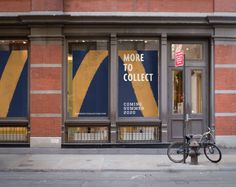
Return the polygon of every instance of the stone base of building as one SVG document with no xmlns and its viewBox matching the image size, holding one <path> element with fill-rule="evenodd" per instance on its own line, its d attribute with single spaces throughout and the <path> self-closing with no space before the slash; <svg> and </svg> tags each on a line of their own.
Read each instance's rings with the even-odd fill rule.
<svg viewBox="0 0 236 187">
<path fill-rule="evenodd" d="M 234 135 L 230 136 L 216 136 L 216 144 L 221 147 L 230 148 L 236 148 L 236 136 Z"/>
<path fill-rule="evenodd" d="M 31 137 L 30 140 L 30 147 L 36 148 L 36 147 L 40 148 L 38 147 L 49 147 L 60 148 L 61 146 L 61 137 Z"/>
</svg>

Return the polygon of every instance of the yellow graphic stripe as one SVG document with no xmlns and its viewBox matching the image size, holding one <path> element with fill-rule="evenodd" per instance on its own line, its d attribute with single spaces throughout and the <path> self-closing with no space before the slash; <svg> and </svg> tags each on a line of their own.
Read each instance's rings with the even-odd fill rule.
<svg viewBox="0 0 236 187">
<path fill-rule="evenodd" d="M 154 96 L 151 87 L 150 82 L 146 81 L 132 81 L 132 86 L 133 88 L 138 102 L 142 104 L 143 108 L 141 111 L 144 117 L 155 117 L 159 115 L 158 107 Z M 137 60 L 132 62 L 133 61 L 124 61 L 124 55 L 129 55 L 134 54 L 135 56 L 138 54 L 137 51 L 133 50 L 134 51 L 130 50 L 126 51 L 119 51 L 118 53 L 122 60 L 124 64 L 132 64 L 133 68 L 132 72 L 128 72 L 126 73 L 139 74 L 146 74 L 145 68 L 144 67 L 141 61 Z"/>
<path fill-rule="evenodd" d="M 22 71 L 26 62 L 28 55 L 28 54 L 27 50 L 13 50 L 10 55 L 8 61 L 6 65 L 0 81 L 0 117 L 7 117 L 8 112 L 12 98 L 14 93 L 19 79 Z"/>
<path fill-rule="evenodd" d="M 72 117 L 77 117 L 80 112 L 83 102 L 89 87 L 92 81 L 92 80 L 96 73 L 99 67 L 107 56 L 108 56 L 108 51 L 106 50 L 90 50 L 86 55 L 80 65 L 72 82 L 72 101 L 73 99 L 72 106 L 73 104 L 72 111 Z"/>
</svg>

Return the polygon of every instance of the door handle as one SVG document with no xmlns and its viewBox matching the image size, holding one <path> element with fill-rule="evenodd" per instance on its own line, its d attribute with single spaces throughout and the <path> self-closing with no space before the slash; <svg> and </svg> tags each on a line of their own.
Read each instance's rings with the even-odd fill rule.
<svg viewBox="0 0 236 187">
<path fill-rule="evenodd" d="M 187 122 L 191 121 L 190 120 L 189 114 L 186 114 L 186 120 L 185 118 L 186 122 Z"/>
</svg>

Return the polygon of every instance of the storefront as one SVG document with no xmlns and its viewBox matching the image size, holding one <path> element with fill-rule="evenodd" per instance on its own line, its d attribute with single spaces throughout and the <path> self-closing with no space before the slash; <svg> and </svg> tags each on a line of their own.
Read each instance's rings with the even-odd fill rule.
<svg viewBox="0 0 236 187">
<path fill-rule="evenodd" d="M 0 107 L 0 141 L 1 145 L 15 144 L 20 145 L 29 145 L 33 147 L 68 146 L 107 146 L 122 145 L 162 146 L 169 142 L 182 139 L 183 133 L 183 101 L 184 97 L 183 86 L 185 81 L 186 90 L 187 115 L 189 119 L 186 133 L 203 133 L 208 127 L 217 128 L 216 123 L 222 124 L 217 117 L 227 117 L 234 114 L 234 110 L 227 112 L 220 108 L 217 99 L 219 94 L 225 94 L 225 89 L 218 86 L 219 69 L 221 65 L 218 59 L 222 59 L 224 54 L 218 53 L 217 47 L 223 45 L 235 46 L 235 28 L 231 25 L 235 23 L 235 14 L 218 15 L 214 13 L 184 13 L 146 12 L 132 13 L 92 12 L 86 13 L 66 11 L 64 6 L 64 12 L 50 12 L 41 13 L 35 12 L 0 14 Z M 178 51 L 184 51 L 186 62 L 186 74 L 183 82 L 183 68 L 174 66 L 174 54 Z M 219 135 L 223 135 L 222 130 L 218 130 Z M 233 56 L 232 50 L 228 55 Z M 219 102 L 225 100 L 220 97 Z M 229 133 L 234 134 L 234 129 Z M 225 64 L 233 64 L 229 61 Z"/>
<path fill-rule="evenodd" d="M 117 50 L 110 51 L 111 47 L 109 39 L 87 40 L 74 40 L 68 43 L 68 64 L 67 73 L 68 81 L 67 87 L 68 91 L 67 100 L 67 106 L 66 135 L 66 142 L 109 142 L 110 138 L 111 122 L 110 120 L 112 114 L 113 122 L 117 133 L 117 142 L 160 142 L 160 122 L 158 104 L 158 63 L 159 59 L 158 55 L 160 43 L 159 39 L 145 38 L 140 37 L 134 38 L 116 38 L 116 45 L 114 46 Z M 115 58 L 110 62 L 113 55 Z M 85 123 L 90 121 L 90 125 Z M 111 114 L 111 110 L 115 111 Z"/>
<path fill-rule="evenodd" d="M 167 64 L 164 66 L 160 58 L 161 54 L 161 37 L 148 36 L 130 37 L 134 34 L 128 34 L 131 36 L 117 36 L 113 38 L 113 46 L 110 39 L 103 38 L 90 40 L 84 37 L 67 41 L 67 68 L 66 72 L 67 76 L 67 95 L 65 95 L 67 110 L 65 114 L 66 118 L 64 139 L 65 143 L 109 143 L 113 135 L 115 140 L 113 143 L 161 143 L 165 135 L 163 129 L 167 130 L 169 135 L 168 140 L 181 139 L 183 126 L 183 68 L 174 68 L 174 53 L 179 50 L 183 50 L 186 55 L 186 86 L 188 91 L 187 100 L 189 107 L 188 112 L 191 122 L 188 128 L 189 133 L 201 133 L 207 128 L 209 111 L 208 106 L 203 104 L 209 103 L 207 87 L 209 88 L 208 74 L 209 66 L 209 39 L 200 37 L 199 39 L 192 38 L 180 40 L 173 39 L 167 40 Z M 163 118 L 161 114 L 165 116 L 169 125 L 168 129 L 162 126 Z M 163 78 L 167 80 L 167 90 L 163 89 L 161 83 Z M 167 107 L 167 112 L 162 111 L 161 103 Z M 161 68 L 168 73 L 163 75 Z M 162 103 L 163 99 L 168 102 Z M 113 130 L 117 134 L 112 134 Z"/>
<path fill-rule="evenodd" d="M 209 105 L 209 93 L 207 89 L 209 72 L 209 39 L 206 37 L 177 40 L 175 36 L 169 40 L 160 36 L 151 36 L 144 33 L 142 37 L 132 35 L 132 28 L 130 36 L 98 37 L 70 37 L 65 39 L 65 61 L 63 65 L 63 75 L 64 87 L 63 91 L 64 107 L 63 144 L 81 144 L 88 143 L 92 144 L 103 143 L 107 144 L 112 143 L 136 143 L 155 144 L 162 143 L 164 139 L 171 141 L 182 137 L 183 110 L 183 68 L 174 68 L 174 53 L 178 50 L 183 50 L 186 55 L 186 86 L 189 91 L 186 96 L 189 107 L 188 113 L 192 120 L 189 130 L 190 133 L 202 133 L 206 128 L 208 123 Z M 8 113 L 2 114 L 4 118 L 13 119 L 13 123 L 5 126 L 2 130 L 3 140 L 27 143 L 30 130 L 27 119 L 28 107 L 28 70 L 28 54 L 29 40 L 1 40 L 2 65 L 2 82 L 4 82 L 4 75 L 6 71 L 7 83 L 13 85 L 6 69 L 11 62 L 15 63 L 16 69 L 12 69 L 13 73 L 19 74 L 19 79 L 12 89 L 14 93 L 9 103 Z M 163 47 L 167 49 L 167 61 L 164 65 L 161 58 Z M 164 115 L 169 126 L 163 126 Z M 167 86 L 163 86 L 163 79 L 167 81 Z M 19 53 L 16 58 L 12 57 L 15 53 Z M 165 131 L 169 132 L 166 138 Z M 167 42 L 164 46 L 163 39 Z M 6 103 L 2 96 L 2 102 Z M 21 123 L 17 126 L 16 121 Z M 166 107 L 167 111 L 161 109 Z M 22 57 L 22 62 L 18 60 Z M 19 73 L 14 71 L 18 69 Z"/>
</svg>

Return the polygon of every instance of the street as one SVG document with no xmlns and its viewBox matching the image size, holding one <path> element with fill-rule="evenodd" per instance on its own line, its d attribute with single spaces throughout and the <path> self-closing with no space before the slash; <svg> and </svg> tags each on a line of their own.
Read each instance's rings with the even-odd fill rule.
<svg viewBox="0 0 236 187">
<path fill-rule="evenodd" d="M 208 161 L 202 153 L 199 157 L 199 165 L 190 165 L 190 159 L 188 158 L 186 164 L 179 163 L 179 164 L 171 162 L 166 155 L 166 149 L 68 149 L 64 150 L 50 149 L 6 149 L 0 149 L 0 187 L 42 187 L 46 186 L 55 187 L 70 187 L 74 186 L 93 187 L 133 187 L 147 187 L 152 186 L 159 187 L 182 187 L 186 186 L 191 187 L 234 187 L 236 183 L 236 149 L 222 149 L 223 156 L 221 162 L 216 164 Z"/>
<path fill-rule="evenodd" d="M 164 171 L 154 171 L 150 172 L 140 171 L 76 171 L 49 171 L 45 172 L 5 171 L 0 172 L 0 187 L 41 187 L 45 186 L 56 187 L 69 187 L 73 186 L 94 187 L 116 187 L 120 186 L 125 187 L 151 186 L 170 187 L 186 186 L 193 187 L 200 187 L 198 186 L 207 187 L 212 187 L 210 186 L 219 187 L 231 187 L 235 186 L 236 180 L 236 169 L 231 171 Z"/>
</svg>

